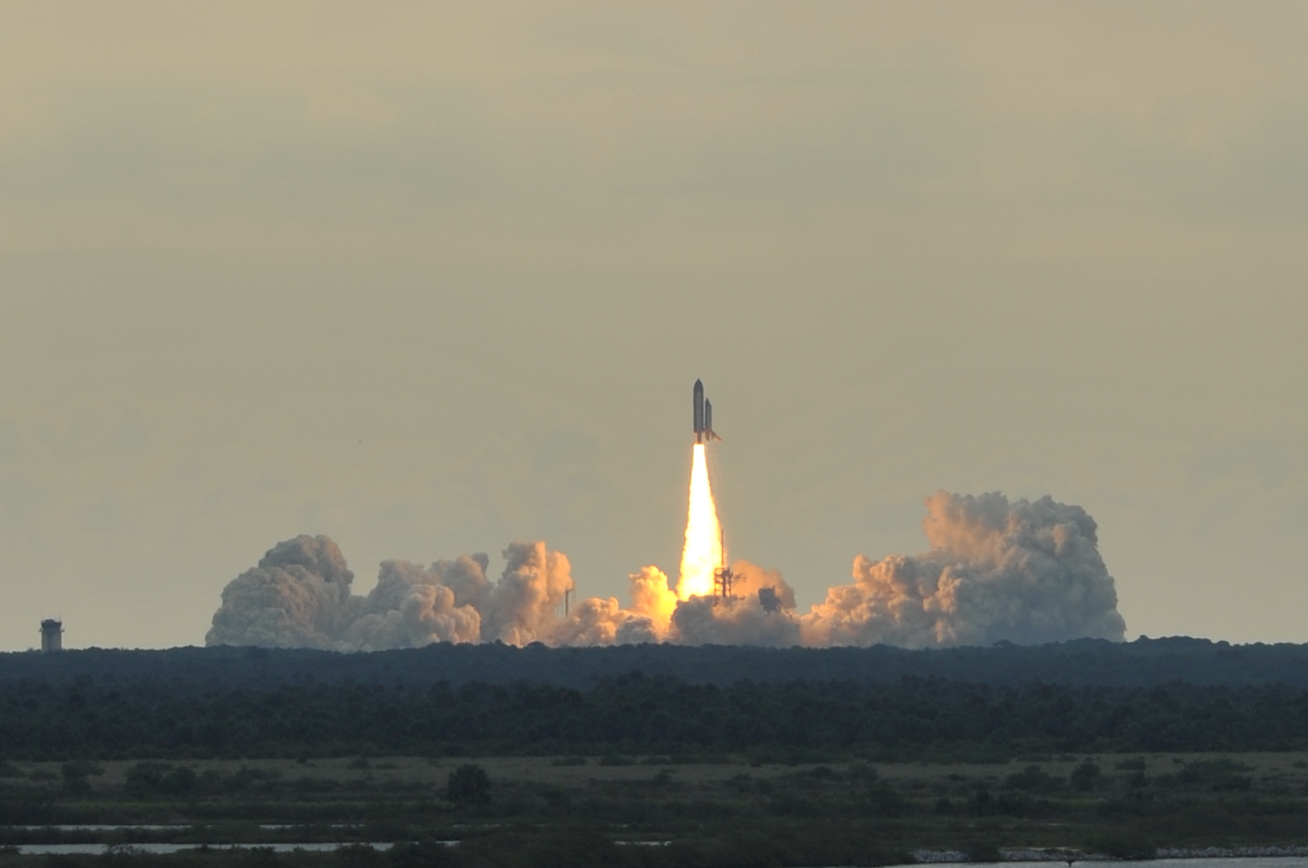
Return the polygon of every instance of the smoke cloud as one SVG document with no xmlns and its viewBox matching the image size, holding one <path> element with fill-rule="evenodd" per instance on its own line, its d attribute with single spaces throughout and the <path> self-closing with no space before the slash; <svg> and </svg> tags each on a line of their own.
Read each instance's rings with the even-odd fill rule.
<svg viewBox="0 0 1308 868">
<path fill-rule="evenodd" d="M 926 500 L 928 514 L 923 523 L 930 549 L 917 556 L 894 555 L 875 562 L 861 554 L 853 560 L 853 583 L 829 588 L 825 599 L 805 613 L 798 612 L 794 592 L 779 573 L 740 560 L 732 566 L 734 580 L 731 597 L 693 596 L 681 600 L 668 576 L 651 565 L 629 576 L 631 606 L 624 609 L 616 598 L 564 599 L 574 588 L 568 559 L 539 541 L 511 543 L 503 552 L 505 565 L 497 580 L 488 579 L 489 558 L 483 553 L 425 566 L 396 559 L 381 564 L 377 585 L 366 595 L 351 594 L 353 576 L 336 544 L 326 537 L 303 536 L 277 544 L 256 565 L 227 584 L 206 644 L 302 647 L 347 651 L 416 647 L 440 641 L 581 646 L 654 642 L 826 646 L 887 644 L 916 648 L 992 643 L 1001 640 L 1027 644 L 1089 637 L 1123 640 L 1125 628 L 1112 579 L 1097 550 L 1097 525 L 1082 508 L 1045 499 L 1010 501 L 999 493 L 970 496 L 940 492 Z"/>
<path fill-rule="evenodd" d="M 735 578 L 732 598 L 719 599 L 709 596 L 693 597 L 681 603 L 673 612 L 671 633 L 677 641 L 687 644 L 752 644 L 785 647 L 801 644 L 800 624 L 795 612 L 795 599 L 793 590 L 782 578 L 778 571 L 768 571 L 744 561 L 738 561 L 731 567 Z"/>
<path fill-rule="evenodd" d="M 829 588 L 826 599 L 803 618 L 804 642 L 817 645 L 868 645 L 880 643 L 915 648 L 990 644 L 1002 640 L 1029 645 L 1085 637 L 1123 640 L 1126 623 L 1118 612 L 1114 582 L 1097 550 L 1097 524 L 1081 507 L 1057 503 L 1050 498 L 1011 502 L 999 492 L 970 497 L 940 492 L 925 501 L 929 515 L 922 521 L 931 549 L 920 556 L 892 556 L 875 563 L 861 554 L 853 562 L 853 584 Z"/>
<path fill-rule="evenodd" d="M 497 582 L 487 579 L 488 557 L 480 553 L 426 566 L 395 560 L 382 563 L 377 584 L 366 596 L 350 595 L 353 576 L 335 543 L 327 537 L 301 536 L 274 546 L 254 568 L 233 579 L 223 591 L 221 605 L 206 636 L 206 643 L 279 647 L 303 647 L 346 651 L 418 647 L 439 641 L 462 642 L 499 641 L 519 645 L 551 640 L 562 622 L 554 610 L 563 606 L 564 594 L 574 588 L 567 557 L 548 550 L 543 542 L 513 542 L 502 552 L 507 564 Z"/>
</svg>

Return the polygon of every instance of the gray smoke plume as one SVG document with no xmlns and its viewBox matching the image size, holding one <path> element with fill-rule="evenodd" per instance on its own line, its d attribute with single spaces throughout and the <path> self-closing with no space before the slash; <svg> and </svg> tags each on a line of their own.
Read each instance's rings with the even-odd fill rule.
<svg viewBox="0 0 1308 868">
<path fill-rule="evenodd" d="M 922 521 L 931 549 L 919 556 L 892 556 L 875 563 L 860 554 L 853 563 L 854 584 L 834 587 L 803 619 L 803 642 L 815 645 L 868 645 L 880 643 L 913 648 L 991 644 L 1000 640 L 1031 644 L 1087 637 L 1123 640 L 1126 623 L 1118 612 L 1114 582 L 1097 550 L 1097 524 L 1081 507 L 1057 503 L 1048 497 L 1011 502 L 999 492 L 967 497 L 941 491 L 927 500 L 928 517 Z"/>
<path fill-rule="evenodd" d="M 670 638 L 681 644 L 744 644 L 786 647 L 801 644 L 800 622 L 795 612 L 794 592 L 777 571 L 769 571 L 744 561 L 739 561 L 731 566 L 735 579 L 731 598 L 694 597 L 678 604 L 671 618 Z"/>
<path fill-rule="evenodd" d="M 409 562 L 390 560 L 382 563 L 378 583 L 366 597 L 349 597 L 342 613 L 340 648 L 370 650 L 421 646 L 439 641 L 474 642 L 480 638 L 481 616 L 476 607 L 467 603 L 467 588 L 490 584 L 484 576 L 489 561 L 483 553 L 451 561 L 438 562 L 427 568 Z"/>
<path fill-rule="evenodd" d="M 487 579 L 488 558 L 481 553 L 425 567 L 405 561 L 384 561 L 377 584 L 367 596 L 350 595 L 352 576 L 336 544 L 326 537 L 301 536 L 273 547 L 255 568 L 237 577 L 226 586 L 205 643 L 347 650 L 373 650 L 423 646 L 437 641 L 472 642 L 500 640 L 518 646 L 549 639 L 562 620 L 553 610 L 562 605 L 564 593 L 573 587 L 568 560 L 561 553 L 549 552 L 543 542 L 513 542 L 505 550 L 506 567 L 496 583 Z"/>
<path fill-rule="evenodd" d="M 1028 644 L 1088 637 L 1122 640 L 1125 631 L 1112 578 L 1098 553 L 1095 521 L 1081 508 L 1044 499 L 1010 501 L 999 492 L 970 497 L 941 492 L 926 500 L 928 552 L 915 556 L 895 555 L 875 563 L 861 554 L 853 561 L 854 584 L 830 587 L 825 600 L 803 615 L 796 610 L 794 591 L 779 574 L 739 560 L 732 597 L 679 599 L 667 576 L 652 565 L 630 576 L 632 607 L 624 609 L 616 598 L 589 598 L 564 607 L 565 594 L 574 587 L 567 558 L 539 541 L 511 543 L 503 552 L 506 566 L 497 581 L 487 578 L 488 558 L 482 553 L 424 566 L 403 561 L 384 561 L 377 584 L 366 596 L 350 595 L 352 576 L 337 546 L 329 538 L 303 536 L 278 544 L 253 568 L 227 584 L 206 643 L 353 650 L 417 647 L 434 642 L 504 642 L 508 644 L 601 645 L 647 642 L 829 646 L 887 644 L 916 648 L 991 644 L 1000 640 Z"/>
<path fill-rule="evenodd" d="M 274 545 L 255 567 L 230 582 L 222 593 L 222 605 L 213 617 L 213 624 L 205 643 L 283 647 L 336 648 L 342 609 L 349 597 L 353 576 L 336 544 L 327 537 L 302 536 Z"/>
</svg>

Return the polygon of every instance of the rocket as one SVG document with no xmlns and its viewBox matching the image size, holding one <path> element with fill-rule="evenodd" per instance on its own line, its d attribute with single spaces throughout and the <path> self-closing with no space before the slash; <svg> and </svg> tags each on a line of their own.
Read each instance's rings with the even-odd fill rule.
<svg viewBox="0 0 1308 868">
<path fill-rule="evenodd" d="M 693 389 L 693 426 L 696 439 L 695 443 L 706 443 L 721 439 L 712 428 L 712 404 L 705 398 L 702 382 L 697 379 Z"/>
</svg>

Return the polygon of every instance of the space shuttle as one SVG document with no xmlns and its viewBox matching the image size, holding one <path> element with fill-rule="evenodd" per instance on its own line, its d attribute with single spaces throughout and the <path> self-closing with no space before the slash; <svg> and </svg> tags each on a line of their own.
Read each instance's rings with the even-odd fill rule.
<svg viewBox="0 0 1308 868">
<path fill-rule="evenodd" d="M 693 389 L 693 411 L 695 442 L 699 444 L 722 440 L 712 428 L 712 403 L 705 398 L 702 382 L 697 379 Z"/>
</svg>

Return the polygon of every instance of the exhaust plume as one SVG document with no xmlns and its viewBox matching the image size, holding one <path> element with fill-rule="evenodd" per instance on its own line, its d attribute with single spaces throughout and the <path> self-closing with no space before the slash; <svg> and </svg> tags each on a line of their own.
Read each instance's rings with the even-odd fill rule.
<svg viewBox="0 0 1308 868">
<path fill-rule="evenodd" d="M 914 556 L 894 555 L 875 562 L 861 554 L 853 562 L 853 583 L 829 588 L 823 601 L 800 614 L 793 590 L 779 574 L 740 560 L 732 566 L 732 596 L 713 597 L 711 559 L 703 592 L 692 592 L 685 564 L 676 588 L 656 566 L 629 575 L 631 606 L 624 609 L 616 598 L 580 599 L 564 615 L 564 595 L 574 587 L 567 558 L 539 541 L 511 543 L 503 552 L 506 563 L 497 580 L 488 579 L 489 559 L 482 553 L 425 566 L 397 560 L 382 563 L 377 584 L 367 595 L 351 595 L 353 576 L 335 543 L 325 537 L 302 536 L 275 545 L 256 565 L 227 584 L 206 643 L 303 647 L 348 651 L 414 647 L 440 641 L 564 645 L 600 645 L 650 642 L 829 646 L 887 644 L 913 648 L 990 644 L 1002 640 L 1028 644 L 1088 637 L 1122 640 L 1126 625 L 1118 612 L 1114 582 L 1097 550 L 1097 525 L 1082 508 L 1045 499 L 1010 501 L 1000 493 L 970 496 L 940 492 L 926 500 L 928 552 Z M 718 542 L 701 549 L 720 559 L 720 535 L 695 537 Z"/>
<path fill-rule="evenodd" d="M 801 623 L 795 612 L 794 592 L 777 571 L 769 571 L 744 561 L 738 561 L 732 565 L 733 595 L 727 598 L 697 597 L 680 603 L 673 613 L 670 632 L 677 642 L 684 644 L 744 644 L 786 647 L 801 644 Z"/>
<path fill-rule="evenodd" d="M 912 648 L 991 644 L 1000 640 L 1031 644 L 1087 637 L 1122 641 L 1126 624 L 1118 612 L 1114 582 L 1097 550 L 1097 523 L 1080 507 L 1057 503 L 1048 497 L 1011 502 L 999 492 L 972 497 L 941 492 L 927 499 L 928 516 L 922 521 L 931 549 L 920 556 L 890 556 L 877 563 L 860 554 L 853 563 L 854 584 L 834 587 L 802 620 L 805 645 L 868 645 L 881 643 Z"/>
<path fill-rule="evenodd" d="M 544 542 L 513 542 L 503 551 L 506 567 L 497 582 L 487 579 L 488 557 L 481 553 L 432 564 L 430 568 L 400 560 L 382 562 L 377 585 L 364 597 L 349 594 L 353 575 L 335 543 L 326 537 L 301 536 L 274 546 L 255 567 L 230 582 L 223 592 L 221 605 L 206 636 L 206 643 L 279 647 L 302 647 L 346 651 L 417 647 L 440 641 L 462 642 L 499 641 L 519 645 L 548 640 L 563 621 L 554 610 L 562 606 L 564 593 L 573 589 L 568 560 L 562 553 L 548 551 Z"/>
<path fill-rule="evenodd" d="M 685 541 L 677 586 L 677 596 L 683 600 L 696 596 L 712 595 L 714 588 L 714 572 L 723 565 L 722 534 L 709 479 L 705 444 L 696 442 L 693 447 L 693 454 Z"/>
<path fill-rule="evenodd" d="M 311 537 L 303 535 L 275 546 L 253 568 L 230 582 L 222 593 L 222 605 L 214 615 L 212 627 L 206 636 L 206 643 L 284 647 L 334 648 L 342 609 L 349 597 L 353 576 L 336 544 L 325 536 Z"/>
</svg>

